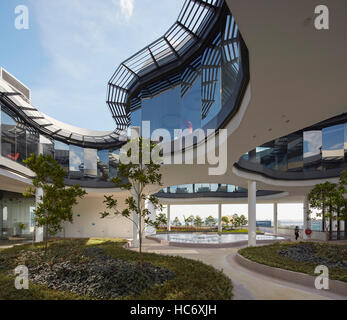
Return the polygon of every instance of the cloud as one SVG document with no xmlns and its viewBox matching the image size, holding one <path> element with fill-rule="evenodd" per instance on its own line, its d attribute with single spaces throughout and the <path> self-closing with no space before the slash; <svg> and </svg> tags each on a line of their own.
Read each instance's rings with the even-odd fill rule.
<svg viewBox="0 0 347 320">
<path fill-rule="evenodd" d="M 119 0 L 119 3 L 121 11 L 127 21 L 132 17 L 134 10 L 134 0 Z"/>
<path fill-rule="evenodd" d="M 108 81 L 120 63 L 164 33 L 176 19 L 184 0 L 143 0 L 135 2 L 135 0 L 61 0 L 57 1 L 41 0 L 29 0 L 33 29 L 37 33 L 43 52 L 36 52 L 42 61 L 41 66 L 32 77 L 32 101 L 42 112 L 58 120 L 89 129 L 113 130 L 116 126 L 107 107 L 105 96 Z"/>
</svg>

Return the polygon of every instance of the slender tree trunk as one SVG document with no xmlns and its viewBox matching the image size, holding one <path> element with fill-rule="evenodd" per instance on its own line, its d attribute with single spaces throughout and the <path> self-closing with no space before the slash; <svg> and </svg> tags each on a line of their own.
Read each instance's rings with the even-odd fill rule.
<svg viewBox="0 0 347 320">
<path fill-rule="evenodd" d="M 332 213 L 332 209 L 330 205 L 329 210 L 330 210 L 329 225 L 329 239 L 332 240 L 333 231 L 332 230 L 332 224 L 333 220 Z"/>
<path fill-rule="evenodd" d="M 340 211 L 338 208 L 337 215 L 337 240 L 340 240 L 340 221 L 339 219 L 340 215 Z"/>
<path fill-rule="evenodd" d="M 326 232 L 325 227 L 325 204 L 323 204 L 322 209 L 322 231 L 325 232 Z"/>
<path fill-rule="evenodd" d="M 45 252 L 47 251 L 48 245 L 48 224 L 46 224 L 45 227 Z"/>
</svg>

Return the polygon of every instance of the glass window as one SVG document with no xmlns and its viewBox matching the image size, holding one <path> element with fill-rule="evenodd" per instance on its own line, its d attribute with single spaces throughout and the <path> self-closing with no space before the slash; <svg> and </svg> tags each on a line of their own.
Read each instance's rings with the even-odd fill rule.
<svg viewBox="0 0 347 320">
<path fill-rule="evenodd" d="M 32 131 L 27 131 L 26 135 L 27 139 L 27 155 L 30 156 L 33 152 L 33 154 L 38 155 L 39 147 L 39 134 Z"/>
<path fill-rule="evenodd" d="M 54 146 L 53 142 L 49 139 L 42 135 L 40 135 L 40 138 L 39 153 L 45 155 L 49 155 L 53 156 L 54 154 Z"/>
<path fill-rule="evenodd" d="M 342 166 L 344 162 L 344 124 L 337 125 L 325 128 L 322 131 L 322 143 L 323 147 L 322 150 L 322 154 L 323 164 L 325 169 L 333 169 Z"/>
<path fill-rule="evenodd" d="M 117 176 L 118 174 L 118 173 L 117 169 L 120 162 L 120 150 L 118 149 L 114 150 L 109 152 L 109 166 L 110 178 L 113 178 Z"/>
<path fill-rule="evenodd" d="M 312 131 L 305 131 L 303 135 L 304 143 L 304 167 L 305 171 L 309 171 L 320 170 L 322 169 L 321 165 L 322 141 L 322 131 L 318 130 L 314 130 Z"/>
<path fill-rule="evenodd" d="M 288 135 L 288 171 L 297 172 L 299 172 L 303 170 L 303 137 L 302 133 L 296 133 Z"/>
<path fill-rule="evenodd" d="M 69 170 L 69 145 L 63 143 L 59 141 L 54 141 L 54 156 L 55 160 L 66 170 L 67 173 Z"/>
<path fill-rule="evenodd" d="M 97 150 L 95 149 L 86 149 L 88 148 L 84 149 L 84 177 L 89 178 L 95 178 L 97 175 Z"/>
<path fill-rule="evenodd" d="M 21 163 L 27 158 L 27 149 L 26 132 L 25 128 L 19 128 L 17 125 L 16 132 L 16 155 L 18 155 L 18 157 L 17 161 Z"/>
<path fill-rule="evenodd" d="M 6 113 L 2 111 L 1 114 L 1 152 L 2 156 L 10 159 L 16 161 L 18 160 L 19 154 L 16 153 L 15 141 L 16 135 L 16 122 Z"/>
<path fill-rule="evenodd" d="M 274 145 L 274 154 L 276 158 L 276 165 L 275 169 L 281 171 L 287 171 L 287 138 L 285 137 L 277 139 L 276 138 Z"/>
<path fill-rule="evenodd" d="M 109 150 L 99 150 L 97 153 L 97 175 L 99 179 L 103 181 L 107 181 L 108 180 L 110 175 L 109 156 Z"/>
<path fill-rule="evenodd" d="M 131 125 L 133 126 L 137 126 L 141 127 L 142 123 L 141 124 L 142 120 L 142 111 L 140 107 L 139 109 L 138 109 L 131 113 Z"/>
<path fill-rule="evenodd" d="M 142 121 L 150 121 L 151 129 L 151 133 L 155 130 L 160 128 L 164 128 L 168 130 L 173 138 L 174 136 L 174 129 L 178 129 L 181 128 L 181 90 L 179 86 L 165 92 L 150 99 L 142 99 Z"/>
<path fill-rule="evenodd" d="M 206 73 L 208 70 L 208 75 L 211 79 L 202 84 L 202 89 L 203 87 L 202 94 L 203 103 L 202 112 L 202 126 L 207 125 L 209 121 L 213 119 L 217 116 L 221 109 L 221 70 L 220 65 L 216 67 L 206 69 Z"/>
<path fill-rule="evenodd" d="M 34 199 L 32 198 L 29 199 L 25 198 L 20 194 L 10 192 L 2 191 L 2 197 L 0 201 L 0 240 L 7 240 L 10 238 L 31 238 L 33 233 L 34 229 L 32 225 L 32 208 L 34 205 Z"/>
<path fill-rule="evenodd" d="M 72 179 L 80 179 L 83 177 L 84 169 L 84 149 L 76 146 L 70 145 L 69 148 L 69 178 Z"/>
<path fill-rule="evenodd" d="M 191 134 L 195 130 L 201 128 L 201 109 L 202 105 L 201 96 L 201 76 L 197 76 L 193 83 L 189 84 L 182 84 L 182 88 L 181 88 L 183 96 L 182 97 L 182 116 L 181 125 L 176 129 L 180 129 L 184 130 L 187 129 Z M 185 92 L 183 90 L 186 86 L 190 86 L 190 89 Z"/>
</svg>

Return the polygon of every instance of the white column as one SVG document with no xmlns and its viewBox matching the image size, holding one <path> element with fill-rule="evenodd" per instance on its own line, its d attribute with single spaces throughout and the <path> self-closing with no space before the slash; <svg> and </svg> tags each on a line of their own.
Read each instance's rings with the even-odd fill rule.
<svg viewBox="0 0 347 320">
<path fill-rule="evenodd" d="M 156 211 L 154 206 L 152 202 L 148 199 L 146 199 L 145 204 L 145 208 L 149 210 L 150 213 L 149 218 L 152 222 L 155 222 L 156 220 Z M 151 235 L 156 234 L 156 229 L 155 227 L 151 225 L 147 225 L 146 228 L 146 235 Z"/>
<path fill-rule="evenodd" d="M 278 235 L 278 204 L 275 202 L 273 205 L 273 233 L 276 235 Z"/>
<path fill-rule="evenodd" d="M 248 246 L 256 246 L 256 182 L 254 181 L 248 181 Z"/>
<path fill-rule="evenodd" d="M 138 228 L 139 218 L 138 214 L 134 211 L 133 212 L 133 244 L 132 244 L 134 248 L 138 248 L 139 246 L 139 237 Z M 133 196 L 136 202 L 138 203 L 138 199 L 137 194 L 136 194 L 133 189 L 132 194 L 133 192 Z"/>
<path fill-rule="evenodd" d="M 35 226 L 35 241 L 36 243 L 43 242 L 44 236 L 44 232 L 43 227 L 39 227 Z M 38 204 L 42 202 L 41 197 L 43 196 L 43 192 L 42 188 L 37 188 L 36 191 L 36 209 L 38 208 Z"/>
<path fill-rule="evenodd" d="M 309 212 L 309 203 L 308 196 L 305 196 L 304 202 L 303 205 L 303 239 L 310 239 L 310 236 L 306 235 L 305 231 L 307 228 L 311 228 L 311 224 L 309 220 L 308 222 Z"/>
<path fill-rule="evenodd" d="M 218 204 L 218 232 L 222 232 L 222 204 Z"/>
<path fill-rule="evenodd" d="M 167 229 L 170 233 L 171 229 L 171 219 L 170 208 L 170 204 L 168 204 L 167 207 Z"/>
</svg>

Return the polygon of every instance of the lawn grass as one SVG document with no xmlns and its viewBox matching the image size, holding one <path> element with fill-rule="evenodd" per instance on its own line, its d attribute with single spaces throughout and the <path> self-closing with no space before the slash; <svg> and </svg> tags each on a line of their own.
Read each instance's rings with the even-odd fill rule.
<svg viewBox="0 0 347 320">
<path fill-rule="evenodd" d="M 232 285 L 230 279 L 221 272 L 212 267 L 197 261 L 179 257 L 168 256 L 151 253 L 144 253 L 140 256 L 137 252 L 127 250 L 123 248 L 125 241 L 120 239 L 76 239 L 74 240 L 55 240 L 50 242 L 47 254 L 44 254 L 43 245 L 39 244 L 18 246 L 0 251 L 0 266 L 6 267 L 0 269 L 0 299 L 19 300 L 39 300 L 43 299 L 56 300 L 67 300 L 90 299 L 86 296 L 80 296 L 64 291 L 51 290 L 44 286 L 30 283 L 29 290 L 15 290 L 14 285 L 14 275 L 12 275 L 14 268 L 19 265 L 26 265 L 29 269 L 29 280 L 30 278 L 30 268 L 44 262 L 53 264 L 68 260 L 80 263 L 89 259 L 84 254 L 85 247 L 101 247 L 108 256 L 129 261 L 144 261 L 173 271 L 176 275 L 174 279 L 167 281 L 161 285 L 156 285 L 136 296 L 121 297 L 122 299 L 167 300 L 227 300 L 232 298 Z"/>
<path fill-rule="evenodd" d="M 285 242 L 280 242 L 278 243 L 256 247 L 249 247 L 238 250 L 239 254 L 252 261 L 273 267 L 280 268 L 292 271 L 299 272 L 315 276 L 314 270 L 318 266 L 312 262 L 299 262 L 283 256 L 278 253 L 278 251 L 283 250 L 291 246 L 313 244 L 315 255 L 321 258 L 328 259 L 332 261 L 340 261 L 342 262 L 347 260 L 347 245 L 335 245 L 326 243 L 306 242 L 295 243 Z M 342 281 L 347 282 L 347 270 L 340 268 L 335 268 L 329 267 L 329 278 Z"/>
</svg>

